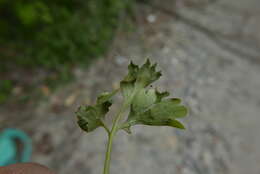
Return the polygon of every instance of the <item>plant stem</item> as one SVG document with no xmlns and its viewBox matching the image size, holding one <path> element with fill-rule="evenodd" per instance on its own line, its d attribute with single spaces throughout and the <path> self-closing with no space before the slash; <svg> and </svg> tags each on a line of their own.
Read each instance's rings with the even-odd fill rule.
<svg viewBox="0 0 260 174">
<path fill-rule="evenodd" d="M 110 166 L 111 154 L 112 146 L 113 136 L 115 136 L 110 133 L 108 137 L 108 141 L 106 155 L 104 167 L 103 174 L 109 174 Z"/>
<path fill-rule="evenodd" d="M 109 133 L 108 131 L 108 141 L 106 154 L 104 166 L 103 174 L 109 174 L 110 166 L 111 155 L 112 147 L 113 138 L 115 135 L 117 131 L 117 126 L 120 119 L 125 109 L 125 105 L 126 107 L 125 103 L 121 108 L 113 123 L 112 129 Z"/>
<path fill-rule="evenodd" d="M 106 124 L 103 123 L 105 122 L 101 121 L 101 123 L 104 128 L 108 134 L 110 134 L 110 130 L 109 129 L 106 125 Z"/>
<path fill-rule="evenodd" d="M 113 139 L 115 135 L 118 130 L 118 124 L 122 116 L 125 111 L 129 106 L 135 95 L 138 88 L 135 86 L 134 90 L 128 100 L 124 102 L 119 111 L 114 121 L 113 120 L 113 125 L 111 130 L 110 132 L 106 126 L 104 126 L 104 127 L 108 133 L 108 142 L 107 147 L 105 160 L 103 174 L 109 174 L 110 168 L 111 153 L 112 149 L 112 145 Z"/>
</svg>

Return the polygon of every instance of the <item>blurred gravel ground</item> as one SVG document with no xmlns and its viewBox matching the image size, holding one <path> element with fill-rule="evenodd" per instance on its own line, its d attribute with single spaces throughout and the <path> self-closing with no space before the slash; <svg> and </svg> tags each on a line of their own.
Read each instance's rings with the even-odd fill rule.
<svg viewBox="0 0 260 174">
<path fill-rule="evenodd" d="M 176 96 L 183 98 L 190 109 L 190 115 L 184 120 L 187 130 L 181 131 L 165 127 L 160 128 L 136 126 L 132 135 L 124 135 L 124 132 L 120 132 L 115 140 L 112 158 L 111 174 L 130 174 L 134 173 L 165 174 L 260 174 L 260 168 L 259 164 L 260 158 L 260 91 L 260 0 L 203 0 L 163 1 L 155 0 L 139 4 L 136 10 L 136 17 L 137 29 L 132 33 L 119 33 L 111 50 L 105 59 L 101 59 L 86 71 L 75 69 L 76 81 L 72 84 L 62 87 L 48 99 L 39 103 L 38 107 L 22 109 L 17 111 L 6 108 L 0 108 L 0 120 L 7 126 L 14 126 L 24 129 L 32 135 L 35 145 L 33 160 L 44 164 L 63 174 L 75 173 L 80 174 L 92 174 L 101 173 L 102 170 L 106 139 L 105 132 L 101 129 L 87 135 L 80 131 L 77 127 L 74 112 L 80 104 L 93 102 L 99 92 L 117 87 L 119 81 L 126 72 L 126 67 L 131 58 L 137 63 L 144 63 L 144 58 L 149 57 L 158 63 L 164 75 L 157 84 L 162 89 L 168 90 Z"/>
</svg>

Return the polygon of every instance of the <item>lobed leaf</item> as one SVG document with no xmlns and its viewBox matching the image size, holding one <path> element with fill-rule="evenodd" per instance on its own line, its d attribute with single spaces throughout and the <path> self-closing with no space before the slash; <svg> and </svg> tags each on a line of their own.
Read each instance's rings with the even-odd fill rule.
<svg viewBox="0 0 260 174">
<path fill-rule="evenodd" d="M 96 105 L 92 106 L 81 106 L 76 113 L 78 120 L 78 124 L 80 127 L 82 129 L 87 132 L 90 132 L 103 125 L 102 119 L 103 119 L 109 110 L 109 108 L 112 104 L 111 99 L 116 93 L 118 91 L 114 91 L 110 93 L 108 92 L 103 93 L 99 96 L 98 97 Z"/>
<path fill-rule="evenodd" d="M 123 129 L 129 133 L 131 132 L 130 130 L 131 126 L 137 125 L 139 124 L 153 126 L 169 126 L 181 129 L 184 129 L 184 125 L 176 119 L 183 117 L 187 115 L 187 108 L 181 104 L 181 100 L 177 98 L 166 98 L 169 96 L 169 92 L 160 92 L 156 89 L 148 88 L 149 85 L 160 78 L 161 72 L 156 70 L 157 64 L 151 64 L 148 59 L 145 64 L 140 67 L 131 62 L 128 67 L 128 73 L 125 77 L 120 83 L 120 89 L 124 98 L 124 108 L 130 107 L 130 111 L 128 115 L 127 119 L 119 128 Z M 84 106 L 80 107 L 76 113 L 78 118 L 78 123 L 80 127 L 84 130 L 88 132 L 92 131 L 97 128 L 104 125 L 102 120 L 105 116 L 109 110 L 109 108 L 112 104 L 111 99 L 119 90 L 116 90 L 112 92 L 105 92 L 98 96 L 96 104 L 93 106 Z"/>
<path fill-rule="evenodd" d="M 130 63 L 128 67 L 128 73 L 126 77 L 121 81 L 120 86 L 122 93 L 125 99 L 128 99 L 133 93 L 136 88 L 138 92 L 138 90 L 146 87 L 161 77 L 161 72 L 157 71 L 156 70 L 157 63 L 152 65 L 148 59 L 144 65 L 140 67 L 137 65 L 133 64 L 133 62 Z"/>
<path fill-rule="evenodd" d="M 119 90 L 115 90 L 111 92 L 104 92 L 99 95 L 97 99 L 97 103 L 100 104 L 110 100 L 118 91 Z"/>
<path fill-rule="evenodd" d="M 180 104 L 181 100 L 177 98 L 164 99 L 169 96 L 169 92 L 160 92 L 155 89 L 146 89 L 150 84 L 159 79 L 161 75 L 161 71 L 156 71 L 156 64 L 151 64 L 148 59 L 145 64 L 139 68 L 139 67 L 131 62 L 128 68 L 129 71 L 127 75 L 121 83 L 121 88 L 123 95 L 126 100 L 130 98 L 130 112 L 126 121 L 121 127 L 129 133 L 130 133 L 130 127 L 134 125 L 140 124 L 154 126 L 169 126 L 184 129 L 184 126 L 176 119 L 183 117 L 187 115 L 187 108 Z M 130 96 L 133 95 L 133 98 Z"/>
<path fill-rule="evenodd" d="M 141 104 L 143 105 L 138 106 L 138 103 L 134 102 L 133 103 L 131 107 L 129 116 L 128 117 L 127 122 L 131 122 L 131 125 L 139 123 L 150 125 L 153 123 L 157 125 L 159 125 L 161 119 L 161 124 L 165 123 L 166 124 L 170 120 L 175 120 L 176 118 L 180 118 L 186 116 L 187 114 L 187 109 L 184 105 L 179 105 L 180 103 L 180 99 L 174 98 L 171 99 L 163 100 L 163 101 L 156 103 L 152 103 L 154 104 L 149 103 L 149 107 L 148 105 Z"/>
</svg>

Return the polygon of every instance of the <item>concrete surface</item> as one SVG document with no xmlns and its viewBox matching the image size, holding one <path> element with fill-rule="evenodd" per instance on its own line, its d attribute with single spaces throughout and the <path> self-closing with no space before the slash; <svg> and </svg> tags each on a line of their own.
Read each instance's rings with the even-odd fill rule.
<svg viewBox="0 0 260 174">
<path fill-rule="evenodd" d="M 33 138 L 35 146 L 33 160 L 49 166 L 58 173 L 65 174 L 93 174 L 102 173 L 106 139 L 105 133 L 101 128 L 89 134 L 82 133 L 77 127 L 74 112 L 80 104 L 93 102 L 99 92 L 109 90 L 118 86 L 118 82 L 126 72 L 126 67 L 131 58 L 137 63 L 143 63 L 145 58 L 149 57 L 158 63 L 164 75 L 157 84 L 162 89 L 169 90 L 175 96 L 183 98 L 184 103 L 190 108 L 190 115 L 183 120 L 188 130 L 182 131 L 165 127 L 151 127 L 135 126 L 132 135 L 128 135 L 123 132 L 119 133 L 114 143 L 112 158 L 111 174 L 125 174 L 140 173 L 159 174 L 260 174 L 260 168 L 260 91 L 260 0 L 208 0 L 158 1 L 154 0 L 139 4 L 135 12 L 136 29 L 132 32 L 120 32 L 106 58 L 100 60 L 87 70 L 75 69 L 76 81 L 59 89 L 49 99 L 39 102 L 35 108 L 22 108 L 18 111 L 11 111 L 7 108 L 1 108 L 0 117 L 5 126 L 15 126 L 28 131 Z M 111 110 L 113 114 L 118 105 Z"/>
</svg>

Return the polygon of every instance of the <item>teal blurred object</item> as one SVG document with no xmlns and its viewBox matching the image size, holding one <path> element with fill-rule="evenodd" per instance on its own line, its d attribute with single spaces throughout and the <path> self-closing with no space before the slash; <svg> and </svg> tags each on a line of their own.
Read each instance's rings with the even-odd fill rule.
<svg viewBox="0 0 260 174">
<path fill-rule="evenodd" d="M 30 137 L 29 137 L 22 131 L 17 129 L 7 128 L 8 129 L 4 129 L 4 131 L 0 133 L 0 166 L 4 166 L 17 163 L 20 162 L 29 162 L 30 160 L 31 155 L 32 151 L 32 143 Z M 22 143 L 23 147 L 21 153 L 22 154 L 19 154 L 17 145 L 16 140 L 20 141 Z"/>
</svg>

